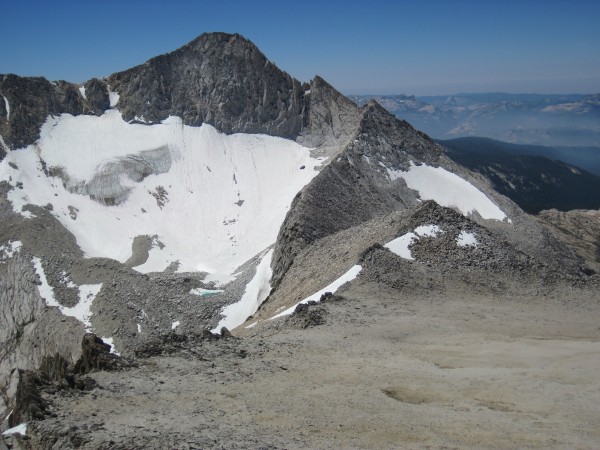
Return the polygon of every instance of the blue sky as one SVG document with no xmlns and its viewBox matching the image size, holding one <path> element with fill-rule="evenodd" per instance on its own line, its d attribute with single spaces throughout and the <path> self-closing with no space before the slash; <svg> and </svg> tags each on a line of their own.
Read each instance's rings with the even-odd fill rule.
<svg viewBox="0 0 600 450">
<path fill-rule="evenodd" d="M 165 1 L 143 0 L 63 1 L 0 0 L 0 73 L 14 73 L 25 76 L 40 75 L 49 78 L 79 82 L 129 68 L 159 54 L 174 50 L 204 32 L 215 31 L 238 32 L 250 39 L 278 66 L 304 82 L 319 74 L 344 93 L 401 93 L 422 95 L 489 91 L 555 93 L 600 93 L 600 0 L 543 1 L 521 0 L 480 0 L 344 1 L 332 0 L 289 2 L 281 1 L 221 0 L 206 1 L 176 0 Z"/>
</svg>

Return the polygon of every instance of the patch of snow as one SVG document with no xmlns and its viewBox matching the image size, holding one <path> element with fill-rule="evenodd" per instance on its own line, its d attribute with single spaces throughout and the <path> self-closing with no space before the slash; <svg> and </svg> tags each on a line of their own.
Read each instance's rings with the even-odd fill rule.
<svg viewBox="0 0 600 450">
<path fill-rule="evenodd" d="M 61 305 L 55 298 L 53 289 L 48 282 L 40 258 L 34 256 L 32 260 L 35 270 L 41 282 L 38 286 L 38 290 L 41 296 L 49 307 L 58 307 L 60 311 L 63 315 L 73 317 L 84 324 L 86 331 L 92 331 L 91 322 L 91 306 L 96 296 L 101 289 L 102 284 L 84 285 L 79 286 L 79 301 L 74 307 L 66 307 Z"/>
<path fill-rule="evenodd" d="M 72 281 L 65 271 L 62 271 L 61 276 L 61 282 L 66 285 L 66 287 L 70 288 L 74 288 L 78 286 L 74 283 Z"/>
<path fill-rule="evenodd" d="M 142 331 L 141 325 L 138 323 L 137 325 L 137 329 L 138 333 L 141 333 Z"/>
<path fill-rule="evenodd" d="M 83 285 L 79 286 L 79 301 L 74 307 L 60 307 L 61 313 L 66 316 L 74 317 L 83 323 L 87 331 L 92 331 L 91 322 L 91 318 L 92 314 L 91 309 L 92 304 L 96 296 L 102 288 L 102 284 L 96 284 L 92 285 Z"/>
<path fill-rule="evenodd" d="M 293 141 L 264 135 L 237 134 L 226 135 L 206 124 L 199 127 L 185 126 L 180 118 L 172 117 L 154 125 L 126 124 L 119 111 L 112 109 L 100 117 L 63 115 L 48 118 L 41 131 L 41 136 L 36 144 L 9 154 L 0 163 L 0 180 L 9 181 L 13 188 L 8 195 L 15 211 L 25 215 L 23 206 L 31 203 L 41 206 L 52 203 L 54 208 L 51 213 L 76 237 L 78 244 L 88 257 L 107 257 L 123 262 L 130 258 L 133 239 L 138 235 L 159 236 L 164 248 L 151 248 L 148 261 L 135 269 L 141 272 L 163 270 L 173 262 L 179 262 L 177 272 L 207 271 L 207 280 L 222 284 L 233 279 L 232 275 L 238 267 L 274 243 L 282 223 L 295 195 L 319 173 L 315 170 L 325 159 L 311 157 L 310 150 Z M 91 181 L 109 164 L 124 158 L 137 159 L 147 151 L 165 148 L 164 157 L 169 159 L 170 168 L 164 173 L 152 174 L 137 182 L 123 174 L 122 185 L 129 189 L 128 197 L 117 206 L 107 206 L 75 192 L 77 188 Z M 65 175 L 67 190 L 63 186 L 63 180 L 57 177 L 47 177 L 42 168 L 40 157 L 51 167 L 60 167 Z M 167 191 L 167 201 L 161 206 L 153 194 L 160 185 Z M 16 163 L 20 170 L 15 174 L 8 162 Z M 72 207 L 78 210 L 76 220 L 72 218 Z M 16 188 L 16 182 L 23 183 L 23 189 Z M 297 170 L 304 165 L 306 170 Z"/>
<path fill-rule="evenodd" d="M 201 288 L 197 288 L 189 290 L 189 294 L 201 296 L 210 296 L 218 294 L 224 292 L 224 291 L 219 289 L 213 290 Z"/>
<path fill-rule="evenodd" d="M 414 260 L 409 247 L 419 238 L 415 233 L 409 232 L 385 244 L 384 246 L 397 255 L 405 259 Z"/>
<path fill-rule="evenodd" d="M 433 200 L 442 206 L 457 208 L 463 215 L 468 216 L 476 211 L 483 219 L 503 220 L 507 218 L 506 214 L 482 192 L 470 183 L 457 175 L 440 167 L 432 167 L 425 164 L 416 165 L 411 161 L 409 170 L 405 172 L 387 169 L 390 179 L 394 180 L 400 178 L 404 179 L 408 187 L 418 191 L 421 200 Z"/>
<path fill-rule="evenodd" d="M 171 325 L 171 330 L 174 330 L 180 325 L 180 321 L 174 321 Z"/>
<path fill-rule="evenodd" d="M 246 329 L 250 329 L 254 327 L 259 323 L 257 322 L 255 322 L 245 327 Z"/>
<path fill-rule="evenodd" d="M 2 433 L 3 436 L 9 436 L 15 434 L 20 434 L 24 436 L 26 435 L 27 429 L 27 423 L 22 423 L 18 425 L 3 432 Z"/>
<path fill-rule="evenodd" d="M 344 284 L 353 280 L 358 276 L 362 269 L 362 265 L 355 265 L 345 273 L 333 282 L 324 288 L 301 301 L 297 303 L 293 306 L 274 316 L 268 320 L 272 320 L 284 316 L 289 315 L 294 312 L 295 308 L 300 304 L 305 304 L 311 301 L 319 302 L 322 295 L 328 292 L 334 293 Z"/>
<path fill-rule="evenodd" d="M 41 259 L 37 257 L 33 257 L 32 262 L 34 266 L 35 271 L 39 278 L 41 284 L 37 286 L 39 294 L 45 301 L 48 306 L 53 307 L 55 306 L 61 308 L 61 305 L 57 302 L 55 298 L 53 289 L 48 283 L 41 261 Z"/>
<path fill-rule="evenodd" d="M 444 231 L 437 225 L 421 225 L 414 229 L 414 232 L 409 232 L 385 244 L 384 247 L 401 257 L 408 260 L 415 260 L 409 247 L 421 237 L 436 237 Z"/>
<path fill-rule="evenodd" d="M 0 261 L 4 261 L 12 257 L 17 254 L 22 246 L 22 241 L 9 241 L 4 245 L 0 246 Z"/>
<path fill-rule="evenodd" d="M 477 247 L 479 243 L 476 237 L 473 233 L 465 231 L 461 231 L 456 241 L 458 246 L 463 247 L 470 246 Z"/>
<path fill-rule="evenodd" d="M 120 356 L 120 353 L 116 351 L 116 349 L 114 345 L 114 341 L 112 337 L 101 337 L 101 338 L 106 344 L 110 345 L 111 349 L 110 348 L 110 353 Z"/>
<path fill-rule="evenodd" d="M 85 88 L 84 86 L 80 86 L 82 87 L 78 87 L 80 88 L 78 89 L 82 97 L 86 100 L 87 100 L 86 94 L 85 92 Z"/>
<path fill-rule="evenodd" d="M 6 96 L 3 95 L 4 100 L 5 104 L 5 108 L 7 113 L 6 116 L 6 120 L 9 121 L 10 119 L 10 105 L 8 100 Z"/>
<path fill-rule="evenodd" d="M 10 152 L 10 148 L 6 144 L 2 136 L 0 134 L 0 144 L 7 154 L 8 153 Z"/>
<path fill-rule="evenodd" d="M 109 107 L 111 108 L 115 108 L 117 105 L 120 97 L 118 93 L 113 91 L 110 91 L 110 89 L 108 90 L 109 100 Z"/>
<path fill-rule="evenodd" d="M 256 312 L 258 308 L 271 292 L 270 280 L 272 275 L 271 262 L 273 250 L 269 250 L 262 258 L 259 264 L 257 265 L 255 274 L 251 281 L 247 284 L 243 295 L 239 301 L 223 308 L 221 314 L 224 316 L 212 331 L 214 333 L 219 333 L 222 327 L 232 330 L 245 322 L 247 318 Z"/>
<path fill-rule="evenodd" d="M 415 228 L 414 232 L 418 235 L 422 237 L 435 237 L 442 232 L 441 228 L 437 225 L 422 225 Z"/>
</svg>

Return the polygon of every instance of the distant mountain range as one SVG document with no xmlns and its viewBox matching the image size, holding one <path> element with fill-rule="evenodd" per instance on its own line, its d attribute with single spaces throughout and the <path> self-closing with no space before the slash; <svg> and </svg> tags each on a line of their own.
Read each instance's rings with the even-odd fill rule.
<svg viewBox="0 0 600 450">
<path fill-rule="evenodd" d="M 568 153 L 570 149 L 510 144 L 485 138 L 467 138 L 437 141 L 446 149 L 446 154 L 455 161 L 481 174 L 492 182 L 495 189 L 508 197 L 529 213 L 536 214 L 543 210 L 552 208 L 564 211 L 575 209 L 600 209 L 600 182 L 599 161 L 597 156 L 595 162 L 595 174 L 579 168 L 578 162 L 585 162 L 586 151 Z M 588 149 L 590 154 L 594 149 Z"/>
<path fill-rule="evenodd" d="M 600 94 L 590 95 L 558 95 L 483 93 L 479 94 L 460 94 L 448 96 L 366 95 L 348 96 L 360 106 L 373 98 L 395 115 L 435 138 L 442 139 L 471 136 L 487 137 L 512 143 L 555 146 L 600 146 Z"/>
</svg>

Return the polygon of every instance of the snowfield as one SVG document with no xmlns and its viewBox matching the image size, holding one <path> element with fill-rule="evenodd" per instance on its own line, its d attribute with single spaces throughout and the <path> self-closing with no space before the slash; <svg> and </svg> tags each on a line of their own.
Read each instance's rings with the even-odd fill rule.
<svg viewBox="0 0 600 450">
<path fill-rule="evenodd" d="M 226 135 L 206 124 L 199 127 L 186 127 L 178 117 L 172 117 L 156 125 L 127 124 L 117 110 L 110 110 L 100 117 L 63 115 L 47 119 L 37 143 L 21 150 L 9 152 L 0 165 L 0 179 L 8 181 L 14 188 L 19 181 L 23 189 L 15 188 L 9 194 L 14 210 L 32 218 L 31 212 L 22 211 L 23 206 L 30 203 L 41 206 L 52 204 L 52 213 L 76 238 L 78 244 L 88 257 L 108 257 L 125 263 L 132 255 L 132 241 L 137 235 L 155 236 L 147 261 L 136 268 L 141 272 L 160 271 L 175 263 L 179 272 L 198 271 L 209 272 L 206 280 L 223 284 L 231 280 L 236 268 L 272 245 L 294 197 L 315 175 L 324 158 L 311 158 L 310 150 L 290 140 L 262 135 L 240 134 Z M 42 160 L 53 176 L 45 175 Z M 101 203 L 91 197 L 109 199 Z"/>
<path fill-rule="evenodd" d="M 468 216 L 476 211 L 484 219 L 502 220 L 507 219 L 507 215 L 482 192 L 470 183 L 457 175 L 440 167 L 432 167 L 425 164 L 417 165 L 411 161 L 409 171 L 403 171 L 386 169 L 391 180 L 403 178 L 409 188 L 418 191 L 422 200 L 433 200 L 442 206 L 457 208 L 463 215 Z"/>
</svg>

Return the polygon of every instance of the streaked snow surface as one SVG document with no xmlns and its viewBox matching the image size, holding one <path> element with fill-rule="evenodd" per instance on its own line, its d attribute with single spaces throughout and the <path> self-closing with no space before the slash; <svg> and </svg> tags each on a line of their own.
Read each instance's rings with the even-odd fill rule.
<svg viewBox="0 0 600 450">
<path fill-rule="evenodd" d="M 414 232 L 409 232 L 385 244 L 384 246 L 397 255 L 409 260 L 414 260 L 409 247 L 417 240 L 421 237 L 436 237 L 438 234 L 443 232 L 439 226 L 435 225 L 423 225 L 415 228 Z"/>
<path fill-rule="evenodd" d="M 394 180 L 400 178 L 404 179 L 408 187 L 418 191 L 422 200 L 434 200 L 441 206 L 457 208 L 466 217 L 476 211 L 485 219 L 504 220 L 508 216 L 482 192 L 474 186 L 454 173 L 448 171 L 441 167 L 432 167 L 425 164 L 416 165 L 411 161 L 409 170 L 405 172 L 387 169 L 390 179 Z"/>
<path fill-rule="evenodd" d="M 362 265 L 355 265 L 340 277 L 324 288 L 313 294 L 280 313 L 277 314 L 269 319 L 270 320 L 291 314 L 299 304 L 304 304 L 310 301 L 319 301 L 322 295 L 328 292 L 334 293 L 344 284 L 355 279 L 358 276 L 362 269 Z"/>
<path fill-rule="evenodd" d="M 238 134 L 225 135 L 206 124 L 200 127 L 184 126 L 179 118 L 171 117 L 159 125 L 126 124 L 117 110 L 110 110 L 100 117 L 63 115 L 48 119 L 42 128 L 41 137 L 37 144 L 18 151 L 10 152 L 0 164 L 0 179 L 23 183 L 23 189 L 14 189 L 8 194 L 16 212 L 32 217 L 21 209 L 26 204 L 53 205 L 52 214 L 73 233 L 85 254 L 90 257 L 106 257 L 125 262 L 131 255 L 131 243 L 136 235 L 157 236 L 164 247 L 152 247 L 148 261 L 138 269 L 143 272 L 163 270 L 171 263 L 178 261 L 178 272 L 205 271 L 211 274 L 204 280 L 224 283 L 231 280 L 235 269 L 274 243 L 281 225 L 294 197 L 318 172 L 313 169 L 323 163 L 323 158 L 311 158 L 309 150 L 292 141 L 263 135 Z M 116 207 L 103 205 L 87 196 L 69 192 L 59 177 L 48 177 L 43 173 L 40 155 L 49 167 L 60 167 L 68 177 L 68 186 L 76 186 L 93 179 L 107 164 L 125 158 L 134 159 L 143 152 L 164 148 L 171 167 L 164 173 L 150 175 L 136 183 L 123 174 L 121 184 L 131 188 L 128 198 Z M 160 185 L 167 192 L 164 205 L 159 206 L 153 194 Z M 70 207 L 77 208 L 76 219 L 72 218 Z M 20 170 L 9 167 L 8 162 L 16 163 Z"/>
<path fill-rule="evenodd" d="M 255 313 L 259 307 L 269 294 L 271 289 L 270 280 L 272 275 L 271 264 L 273 250 L 269 250 L 262 258 L 259 264 L 257 265 L 255 274 L 251 281 L 246 285 L 245 291 L 241 299 L 237 302 L 223 308 L 222 313 L 224 317 L 212 331 L 214 333 L 219 332 L 222 327 L 232 330 L 245 322 L 247 318 Z"/>
<path fill-rule="evenodd" d="M 479 243 L 474 234 L 470 232 L 465 231 L 461 231 L 461 232 L 457 238 L 457 245 L 463 247 L 470 246 L 477 247 Z"/>
</svg>

